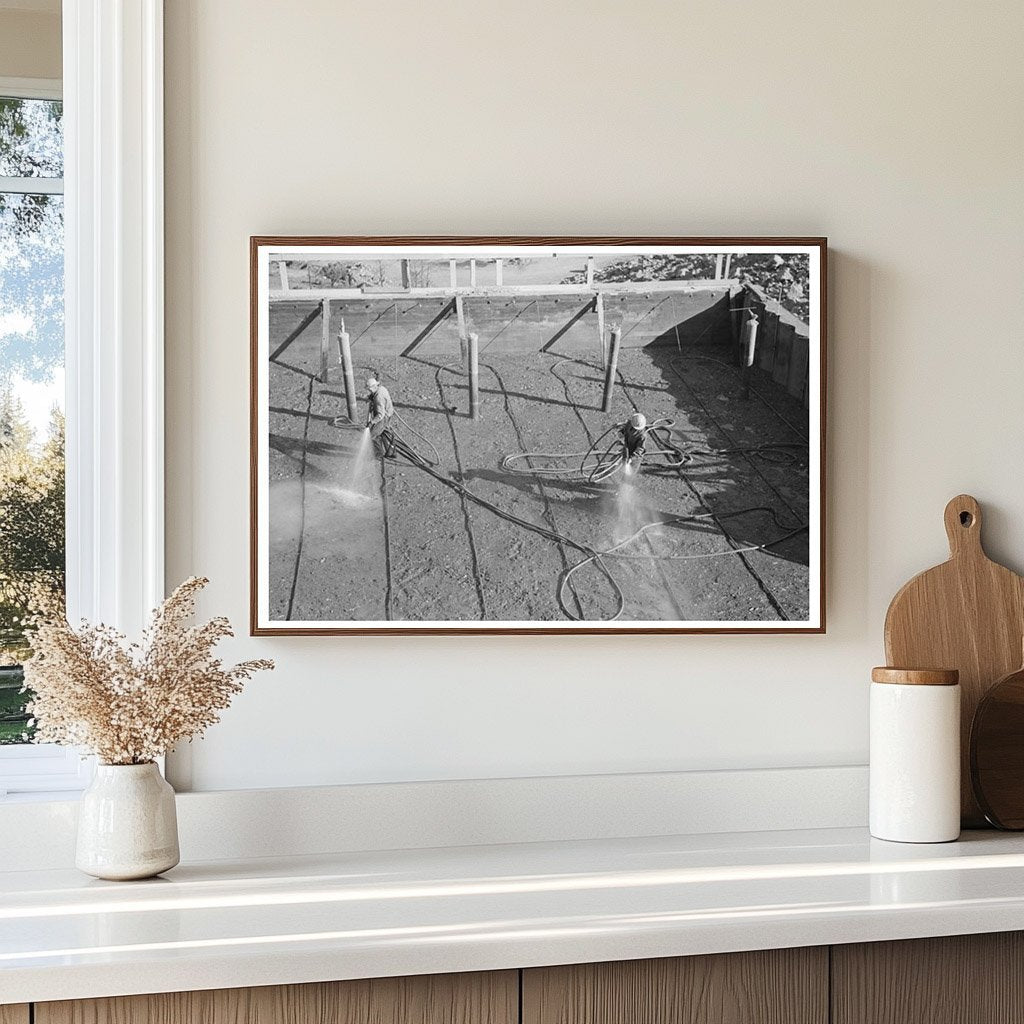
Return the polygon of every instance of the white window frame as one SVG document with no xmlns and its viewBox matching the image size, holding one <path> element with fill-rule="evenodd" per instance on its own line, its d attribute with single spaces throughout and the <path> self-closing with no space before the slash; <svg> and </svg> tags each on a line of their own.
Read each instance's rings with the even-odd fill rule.
<svg viewBox="0 0 1024 1024">
<path fill-rule="evenodd" d="M 105 622 L 137 636 L 149 611 L 164 597 L 163 200 L 163 0 L 63 0 L 63 83 L 35 82 L 64 99 L 65 288 L 67 605 L 69 618 Z M 61 747 L 25 746 L 0 747 L 0 793 L 60 793 L 83 788 L 91 777 L 92 763 Z M 19 80 L 24 90 L 32 80 Z"/>
</svg>

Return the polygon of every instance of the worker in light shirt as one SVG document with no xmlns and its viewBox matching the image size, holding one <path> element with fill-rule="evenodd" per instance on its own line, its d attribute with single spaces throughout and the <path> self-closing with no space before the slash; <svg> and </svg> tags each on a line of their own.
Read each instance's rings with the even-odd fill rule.
<svg viewBox="0 0 1024 1024">
<path fill-rule="evenodd" d="M 375 452 L 378 456 L 391 457 L 394 447 L 394 436 L 391 425 L 395 409 L 388 389 L 380 383 L 379 374 L 372 370 L 367 380 L 368 399 L 369 409 L 366 427 L 373 442 Z"/>
<path fill-rule="evenodd" d="M 628 475 L 633 475 L 639 468 L 644 456 L 647 433 L 647 419 L 641 412 L 635 412 L 619 427 L 623 440 L 625 471 Z"/>
</svg>

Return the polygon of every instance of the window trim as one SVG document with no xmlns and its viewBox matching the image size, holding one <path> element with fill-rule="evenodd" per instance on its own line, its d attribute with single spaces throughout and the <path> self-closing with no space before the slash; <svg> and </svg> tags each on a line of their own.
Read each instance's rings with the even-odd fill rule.
<svg viewBox="0 0 1024 1024">
<path fill-rule="evenodd" d="M 63 0 L 63 80 L 0 79 L 5 89 L 40 90 L 25 98 L 63 98 L 64 107 L 66 454 L 67 605 L 70 621 L 85 618 L 110 624 L 133 636 L 139 634 L 150 610 L 164 597 L 163 0 Z M 26 746 L 10 746 L 0 759 L 0 791 L 50 793 L 83 788 L 91 778 L 92 761 L 71 750 L 45 746 L 26 754 Z"/>
<path fill-rule="evenodd" d="M 63 178 L 45 177 L 14 177 L 0 176 L 0 192 L 11 194 L 36 195 L 62 195 L 64 191 Z M 11 98 L 1 90 L 0 90 L 0 97 Z"/>
<path fill-rule="evenodd" d="M 61 79 L 38 78 L 0 76 L 0 95 L 9 98 L 52 100 L 63 100 L 63 85 Z"/>
<path fill-rule="evenodd" d="M 92 778 L 95 759 L 81 756 L 75 749 L 49 744 L 14 744 L 0 746 L 0 800 L 9 793 L 61 793 L 83 790 Z"/>
<path fill-rule="evenodd" d="M 164 597 L 163 272 L 163 0 L 63 0 L 66 242 L 67 436 L 68 615 L 72 621 L 82 617 L 115 625 L 132 636 L 140 633 L 149 611 Z"/>
</svg>

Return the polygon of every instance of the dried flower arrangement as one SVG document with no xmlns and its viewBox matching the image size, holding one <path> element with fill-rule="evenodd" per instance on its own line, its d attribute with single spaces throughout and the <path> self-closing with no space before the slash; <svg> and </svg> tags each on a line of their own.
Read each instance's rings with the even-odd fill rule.
<svg viewBox="0 0 1024 1024">
<path fill-rule="evenodd" d="M 227 668 L 212 653 L 218 641 L 234 634 L 226 618 L 218 617 L 203 625 L 187 626 L 195 610 L 196 596 L 209 581 L 195 576 L 185 581 L 156 609 L 140 643 L 127 644 L 126 636 L 108 626 L 83 623 L 76 631 L 63 616 L 38 620 L 32 640 L 34 653 L 25 664 L 25 688 L 34 695 L 27 709 L 37 718 L 36 741 L 80 747 L 92 752 L 106 765 L 148 764 L 184 739 L 195 737 L 219 720 L 219 716 L 252 673 L 275 667 L 270 660 L 252 660 Z"/>
</svg>

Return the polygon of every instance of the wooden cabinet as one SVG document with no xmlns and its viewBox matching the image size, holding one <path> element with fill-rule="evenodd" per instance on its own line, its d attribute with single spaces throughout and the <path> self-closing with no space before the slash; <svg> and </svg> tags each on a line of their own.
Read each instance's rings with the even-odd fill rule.
<svg viewBox="0 0 1024 1024">
<path fill-rule="evenodd" d="M 33 1017 L 28 1006 L 0 1006 L 0 1024 L 141 1024 L 1024 1024 L 1024 932 L 791 949 L 502 971 L 36 1003 Z"/>
<path fill-rule="evenodd" d="M 522 1024 L 825 1024 L 828 1020 L 828 948 L 818 947 L 534 969 L 523 971 Z"/>
<path fill-rule="evenodd" d="M 460 974 L 166 994 L 36 1004 L 34 1024 L 519 1024 L 518 971 Z M 24 1024 L 19 1018 L 10 1024 Z M 0 1024 L 9 1023 L 0 1016 Z"/>
<path fill-rule="evenodd" d="M 832 1024 L 1024 1024 L 1024 933 L 997 933 L 989 934 L 832 946 Z"/>
</svg>

